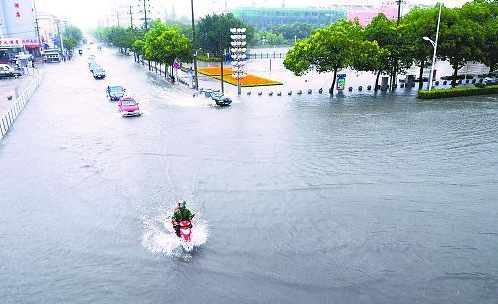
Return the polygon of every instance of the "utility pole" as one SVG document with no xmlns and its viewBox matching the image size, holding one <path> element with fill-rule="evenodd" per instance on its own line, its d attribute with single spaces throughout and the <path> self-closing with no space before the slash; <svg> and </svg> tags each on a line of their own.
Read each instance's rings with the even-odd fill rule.
<svg viewBox="0 0 498 304">
<path fill-rule="evenodd" d="M 398 66 L 398 62 L 396 62 L 394 66 L 393 77 L 392 81 L 392 85 L 391 90 L 393 91 L 396 89 L 394 88 L 397 84 L 397 80 Z M 401 16 L 401 5 L 403 1 L 404 0 L 396 0 L 396 2 L 398 5 L 397 23 L 397 27 L 399 27 Z"/>
<path fill-rule="evenodd" d="M 223 32 L 220 38 L 221 54 L 221 89 L 223 95 L 224 93 L 224 61 L 225 51 L 223 43 Z"/>
<path fill-rule="evenodd" d="M 140 0 L 138 1 L 143 1 L 143 11 L 139 11 L 144 13 L 144 25 L 146 32 L 148 28 L 148 20 L 147 13 L 148 11 L 147 6 L 147 2 L 150 0 Z"/>
<path fill-rule="evenodd" d="M 59 44 L 63 58 L 65 58 L 64 52 L 63 45 L 62 37 L 61 37 L 59 25 L 60 21 L 58 18 L 56 21 L 57 26 L 57 30 L 59 39 Z"/>
<path fill-rule="evenodd" d="M 36 32 L 38 40 L 38 43 L 40 47 L 43 47 L 42 42 L 40 37 L 40 33 L 39 29 L 40 29 L 38 21 L 38 17 L 36 7 L 35 1 L 33 1 L 33 6 L 35 14 L 35 18 Z M 38 51 L 39 50 L 41 56 L 41 52 L 39 47 Z"/>
<path fill-rule="evenodd" d="M 130 23 L 130 26 L 133 30 L 133 17 L 132 6 L 129 6 Z"/>
<path fill-rule="evenodd" d="M 197 53 L 195 37 L 195 30 L 194 11 L 193 0 L 191 0 L 191 11 L 192 21 L 191 19 L 192 25 L 192 41 L 194 53 L 194 65 L 195 89 L 198 90 L 198 83 L 197 64 Z"/>
<path fill-rule="evenodd" d="M 400 23 L 401 13 L 401 5 L 403 0 L 397 0 L 398 6 L 397 24 L 398 27 Z"/>
<path fill-rule="evenodd" d="M 117 10 L 116 14 L 117 20 L 117 26 L 120 27 L 120 22 L 119 13 Z"/>
</svg>

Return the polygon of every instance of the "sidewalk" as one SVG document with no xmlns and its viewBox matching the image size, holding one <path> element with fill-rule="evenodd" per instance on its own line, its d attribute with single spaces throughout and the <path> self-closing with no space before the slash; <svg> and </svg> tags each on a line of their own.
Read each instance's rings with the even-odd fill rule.
<svg viewBox="0 0 498 304">
<path fill-rule="evenodd" d="M 15 120 L 31 96 L 38 87 L 42 79 L 42 70 L 30 69 L 29 73 L 17 79 L 2 79 L 0 82 L 0 139 L 4 137 Z"/>
<path fill-rule="evenodd" d="M 33 76 L 33 69 L 31 69 L 30 72 L 31 75 L 25 75 L 21 77 L 17 78 L 0 79 L 0 117 L 4 117 L 5 115 L 10 109 L 16 100 L 16 87 L 19 95 L 21 94 L 37 76 Z M 12 96 L 12 100 L 8 100 L 8 96 Z"/>
</svg>

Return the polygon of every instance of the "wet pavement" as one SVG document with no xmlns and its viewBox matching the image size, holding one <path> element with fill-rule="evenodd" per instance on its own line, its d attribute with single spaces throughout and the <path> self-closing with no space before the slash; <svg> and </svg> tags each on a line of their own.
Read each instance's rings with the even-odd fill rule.
<svg viewBox="0 0 498 304">
<path fill-rule="evenodd" d="M 105 48 L 96 55 L 107 71 L 106 80 L 94 80 L 87 68 L 86 54 L 73 61 L 45 66 L 44 81 L 0 145 L 0 296 L 4 303 L 162 303 L 175 300 L 190 303 L 494 303 L 498 286 L 498 155 L 498 100 L 496 96 L 417 102 L 412 91 L 347 93 L 333 96 L 315 93 L 315 89 L 331 81 L 323 75 L 314 75 L 305 82 L 272 71 L 273 78 L 286 80 L 281 90 L 296 89 L 303 83 L 317 82 L 313 94 L 273 96 L 252 94 L 236 97 L 234 86 L 226 86 L 235 99 L 231 107 L 220 108 L 205 100 L 194 99 L 184 85 L 174 85 L 114 50 Z M 177 198 L 186 198 L 199 223 L 206 226 L 206 242 L 189 254 L 172 249 L 165 216 Z M 121 85 L 140 102 L 142 117 L 122 118 L 115 103 L 105 99 L 106 85 Z M 254 65 L 262 71 L 264 63 Z"/>
<path fill-rule="evenodd" d="M 25 75 L 18 78 L 10 78 L 0 79 L 0 119 L 10 110 L 10 107 L 14 104 L 16 95 L 16 88 L 19 94 L 27 87 L 36 76 L 32 75 Z M 8 99 L 9 96 L 12 96 L 12 99 Z"/>
</svg>

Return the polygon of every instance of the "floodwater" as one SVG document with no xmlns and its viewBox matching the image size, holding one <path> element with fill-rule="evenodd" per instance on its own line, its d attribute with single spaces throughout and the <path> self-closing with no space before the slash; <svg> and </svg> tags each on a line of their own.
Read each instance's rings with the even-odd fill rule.
<svg viewBox="0 0 498 304">
<path fill-rule="evenodd" d="M 0 145 L 0 303 L 197 303 L 496 303 L 498 299 L 498 97 L 461 98 L 450 101 L 417 102 L 412 91 L 399 90 L 395 93 L 354 92 L 332 97 L 321 93 L 275 96 L 241 95 L 229 108 L 218 108 L 207 102 L 194 100 L 185 88 L 164 83 L 163 78 L 106 48 L 96 56 L 108 71 L 106 80 L 94 80 L 86 67 L 86 55 L 66 63 L 46 65 L 44 81 Z M 180 250 L 168 229 L 166 215 L 177 198 L 185 198 L 196 215 L 198 244 L 190 254 Z M 142 117 L 124 118 L 117 113 L 117 103 L 107 101 L 104 93 L 106 85 L 121 85 L 141 103 Z M 285 78 L 284 91 L 298 88 L 290 78 Z M 273 71 L 273 78 L 282 79 L 282 74 Z M 235 87 L 226 85 L 232 95 Z"/>
</svg>

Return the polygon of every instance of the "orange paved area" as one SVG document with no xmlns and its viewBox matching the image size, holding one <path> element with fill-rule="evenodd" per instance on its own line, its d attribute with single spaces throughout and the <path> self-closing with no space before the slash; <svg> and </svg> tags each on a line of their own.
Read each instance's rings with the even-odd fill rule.
<svg viewBox="0 0 498 304">
<path fill-rule="evenodd" d="M 281 85 L 283 84 L 280 82 L 265 78 L 249 74 L 245 78 L 241 79 L 241 86 L 244 87 L 266 86 Z M 217 79 L 221 80 L 221 67 L 208 67 L 206 68 L 202 68 L 198 69 L 198 72 L 205 75 L 213 77 Z M 224 82 L 226 82 L 233 85 L 237 85 L 237 80 L 232 76 L 233 70 L 229 68 L 223 68 Z"/>
</svg>

